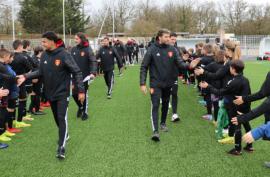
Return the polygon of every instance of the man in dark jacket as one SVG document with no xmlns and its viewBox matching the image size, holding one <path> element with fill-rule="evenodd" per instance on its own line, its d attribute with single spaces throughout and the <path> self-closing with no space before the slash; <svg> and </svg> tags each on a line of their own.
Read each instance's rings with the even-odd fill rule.
<svg viewBox="0 0 270 177">
<path fill-rule="evenodd" d="M 89 80 L 95 78 L 95 77 L 97 70 L 97 64 L 96 59 L 92 50 L 91 46 L 89 46 L 89 42 L 86 37 L 85 34 L 81 33 L 77 33 L 75 36 L 75 41 L 77 45 L 71 49 L 71 54 L 82 72 L 84 80 L 84 85 L 86 98 L 83 104 L 82 105 L 78 99 L 78 90 L 74 86 L 73 93 L 73 97 L 78 107 L 77 116 L 78 118 L 82 117 L 82 120 L 87 120 L 88 118 L 88 94 Z M 88 80 L 87 77 L 90 76 Z"/>
<path fill-rule="evenodd" d="M 178 68 L 186 69 L 190 66 L 184 62 L 180 57 L 174 46 L 170 46 L 170 31 L 163 29 L 158 32 L 157 36 L 158 40 L 155 44 L 149 47 L 145 56 L 142 62 L 140 72 L 140 84 L 141 90 L 145 95 L 147 92 L 146 81 L 148 69 L 150 73 L 150 88 L 151 100 L 152 104 L 151 117 L 153 132 L 152 141 L 160 141 L 158 129 L 158 115 L 159 109 L 160 99 L 162 99 L 162 112 L 160 128 L 163 131 L 167 133 L 168 129 L 166 126 L 166 119 L 168 111 L 169 101 L 172 87 L 176 80 L 178 76 Z"/>
<path fill-rule="evenodd" d="M 42 44 L 46 51 L 42 54 L 40 63 L 40 67 L 37 71 L 22 75 L 18 76 L 18 85 L 20 85 L 27 79 L 32 79 L 42 77 L 46 96 L 50 102 L 52 111 L 57 125 L 59 129 L 59 135 L 58 148 L 56 157 L 60 159 L 65 159 L 65 147 L 67 139 L 69 139 L 67 123 L 67 116 L 70 91 L 71 73 L 74 78 L 75 84 L 78 88 L 78 92 L 79 94 L 78 98 L 82 104 L 85 98 L 82 73 L 80 69 L 70 54 L 65 50 L 63 41 L 53 32 L 47 32 L 42 35 Z"/>
<path fill-rule="evenodd" d="M 128 56 L 129 64 L 134 64 L 134 45 L 132 41 L 133 40 L 129 40 L 126 45 L 126 48 Z"/>
<path fill-rule="evenodd" d="M 132 40 L 133 42 L 133 57 L 135 61 L 134 62 L 136 61 L 137 65 L 139 61 L 138 62 L 139 52 L 139 47 L 138 43 L 134 40 Z"/>
<path fill-rule="evenodd" d="M 122 60 L 123 65 L 126 66 L 125 54 L 126 52 L 125 47 L 122 42 L 123 41 L 121 41 L 118 39 L 116 39 L 114 43 L 114 46 Z M 122 75 L 121 70 L 119 70 L 119 76 L 120 76 Z"/>
<path fill-rule="evenodd" d="M 114 81 L 114 63 L 115 65 L 114 59 L 116 58 L 118 66 L 118 68 L 122 70 L 123 67 L 122 60 L 117 51 L 115 48 L 109 45 L 109 38 L 107 37 L 106 36 L 103 40 L 103 45 L 99 50 L 97 53 L 96 57 L 97 59 L 101 59 L 101 67 L 104 73 L 104 77 L 107 87 L 108 87 L 107 96 L 108 99 L 111 99 L 112 92 Z"/>
</svg>

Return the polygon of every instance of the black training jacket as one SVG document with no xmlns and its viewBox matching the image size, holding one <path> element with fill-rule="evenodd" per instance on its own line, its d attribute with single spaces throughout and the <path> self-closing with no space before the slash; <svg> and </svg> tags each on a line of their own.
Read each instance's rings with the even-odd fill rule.
<svg viewBox="0 0 270 177">
<path fill-rule="evenodd" d="M 114 46 L 121 58 L 122 57 L 126 54 L 124 53 L 126 53 L 124 45 L 120 43 L 116 43 L 118 44 L 114 44 Z"/>
<path fill-rule="evenodd" d="M 40 59 L 36 56 L 34 56 L 32 57 L 33 61 L 32 59 L 33 63 L 33 67 L 34 65 L 33 70 L 34 71 L 35 71 L 39 69 L 40 63 Z"/>
<path fill-rule="evenodd" d="M 270 73 L 269 71 L 264 82 L 261 87 L 259 91 L 251 95 L 245 96 L 243 97 L 243 101 L 246 102 L 252 102 L 258 100 L 259 100 L 265 97 L 269 97 L 270 95 Z"/>
<path fill-rule="evenodd" d="M 232 75 L 230 73 L 230 67 L 231 63 L 229 60 L 224 66 L 217 70 L 217 72 L 213 73 L 212 72 L 208 72 L 206 69 L 204 72 L 203 77 L 208 80 L 222 80 L 222 86 L 224 89 L 227 85 L 228 81 L 230 81 L 232 79 Z"/>
<path fill-rule="evenodd" d="M 31 79 L 36 78 L 41 76 L 44 84 L 45 95 L 50 101 L 54 101 L 67 98 L 70 94 L 70 90 L 71 74 L 74 76 L 75 86 L 77 86 L 80 93 L 84 92 L 83 80 L 82 73 L 80 69 L 70 54 L 62 47 L 59 47 L 52 51 L 46 51 L 42 54 L 40 64 L 40 68 L 36 71 L 25 75 L 26 79 Z"/>
<path fill-rule="evenodd" d="M 122 60 L 117 51 L 114 47 L 110 46 L 103 46 L 105 47 L 101 47 L 97 53 L 96 57 L 97 59 L 101 59 L 101 67 L 104 72 L 114 70 L 114 64 L 115 64 L 114 60 L 116 57 L 117 63 L 119 68 L 122 68 L 123 64 L 122 65 Z"/>
<path fill-rule="evenodd" d="M 221 63 L 213 62 L 209 64 L 204 68 L 204 69 L 209 72 L 211 73 L 215 73 L 216 72 L 221 68 L 223 67 L 224 63 Z M 214 87 L 218 89 L 222 88 L 222 80 L 214 80 L 208 79 L 206 78 L 205 80 Z"/>
<path fill-rule="evenodd" d="M 26 56 L 25 54 L 21 53 L 19 53 L 15 52 L 13 61 L 12 62 L 10 65 L 12 68 L 16 73 L 16 75 L 19 75 L 24 74 L 32 70 L 32 66 L 30 62 Z"/>
<path fill-rule="evenodd" d="M 134 52 L 134 45 L 132 44 L 126 44 L 126 49 L 128 54 L 130 54 Z"/>
<path fill-rule="evenodd" d="M 36 66 L 34 62 L 33 56 L 32 58 L 26 51 L 23 51 L 22 54 L 27 60 L 29 62 L 33 69 L 34 68 L 36 67 Z"/>
<path fill-rule="evenodd" d="M 212 56 L 203 56 L 198 64 L 198 66 L 201 66 L 203 68 L 210 64 L 210 63 L 214 62 L 214 57 Z"/>
<path fill-rule="evenodd" d="M 166 45 L 161 45 L 157 43 L 155 43 L 155 44 L 148 48 L 146 55 L 145 55 L 141 65 L 140 72 L 140 85 L 145 85 L 146 83 L 147 73 L 149 68 L 150 76 L 150 87 L 152 88 L 159 87 L 164 88 L 173 86 L 174 82 L 177 80 L 178 74 L 178 68 L 183 69 L 188 69 L 189 65 L 184 62 L 180 57 L 177 51 L 174 46 Z"/>
<path fill-rule="evenodd" d="M 80 44 L 72 48 L 71 53 L 75 61 L 79 67 L 83 75 L 83 79 L 84 78 L 91 74 L 96 74 L 97 68 L 97 62 L 92 49 L 89 45 L 90 44 L 86 44 L 84 45 Z"/>
<path fill-rule="evenodd" d="M 241 74 L 238 75 L 233 77 L 233 79 L 228 82 L 225 88 L 217 89 L 210 85 L 209 86 L 208 88 L 210 91 L 212 93 L 219 96 L 224 96 L 226 95 L 229 102 L 229 104 L 233 104 L 233 100 L 235 99 L 235 96 L 246 96 L 250 94 L 251 92 L 250 85 L 248 79 L 246 78 Z M 244 112 L 248 112 L 250 109 L 250 103 L 245 103 L 239 106 L 236 105 L 236 107 L 237 111 Z"/>
</svg>

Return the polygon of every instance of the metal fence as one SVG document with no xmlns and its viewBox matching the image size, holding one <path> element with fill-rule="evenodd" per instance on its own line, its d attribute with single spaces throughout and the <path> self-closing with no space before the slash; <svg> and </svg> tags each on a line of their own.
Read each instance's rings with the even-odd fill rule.
<svg viewBox="0 0 270 177">
<path fill-rule="evenodd" d="M 243 57 L 244 56 L 248 56 L 255 57 L 259 56 L 259 49 L 261 40 L 266 37 L 270 37 L 270 35 L 236 35 L 235 37 L 240 43 Z"/>
<path fill-rule="evenodd" d="M 240 42 L 243 57 L 247 58 L 249 57 L 253 58 L 259 56 L 259 49 L 261 40 L 266 37 L 270 37 L 270 35 L 237 35 L 236 34 L 235 39 Z M 4 45 L 7 48 L 11 49 L 12 45 L 12 39 L 1 39 L 0 37 L 0 45 Z M 27 39 L 31 41 L 33 47 L 41 44 L 40 41 L 40 39 L 35 39 Z M 135 39 L 140 42 L 145 42 L 150 40 L 150 38 L 143 38 L 137 37 L 133 37 L 131 38 Z M 72 39 L 67 38 L 66 41 L 67 46 L 73 46 L 74 44 L 74 40 Z M 96 46 L 97 40 L 98 39 L 91 39 L 91 42 L 92 40 L 94 44 L 92 45 Z"/>
</svg>

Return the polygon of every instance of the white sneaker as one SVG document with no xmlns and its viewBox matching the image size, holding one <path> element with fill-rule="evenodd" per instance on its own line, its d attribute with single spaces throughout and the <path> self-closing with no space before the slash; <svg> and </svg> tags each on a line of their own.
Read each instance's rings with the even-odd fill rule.
<svg viewBox="0 0 270 177">
<path fill-rule="evenodd" d="M 173 114 L 172 117 L 172 122 L 176 122 L 180 120 L 179 116 L 177 115 L 179 114 Z"/>
<path fill-rule="evenodd" d="M 228 134 L 228 129 L 223 129 L 223 134 Z"/>
</svg>

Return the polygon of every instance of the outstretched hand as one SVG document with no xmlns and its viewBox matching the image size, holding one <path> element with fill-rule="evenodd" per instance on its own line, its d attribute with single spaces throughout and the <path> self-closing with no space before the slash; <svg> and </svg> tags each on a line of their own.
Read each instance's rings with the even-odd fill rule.
<svg viewBox="0 0 270 177">
<path fill-rule="evenodd" d="M 232 124 L 237 125 L 239 124 L 238 121 L 237 117 L 233 117 L 231 120 Z"/>
<path fill-rule="evenodd" d="M 19 86 L 24 82 L 25 82 L 26 79 L 24 75 L 18 75 L 17 78 L 17 86 Z"/>
<path fill-rule="evenodd" d="M 208 87 L 209 84 L 206 82 L 200 82 L 199 86 L 202 88 L 204 88 L 204 89 Z"/>
<path fill-rule="evenodd" d="M 194 71 L 194 73 L 198 76 L 202 75 L 203 73 L 204 75 L 204 69 L 200 67 L 198 69 L 197 67 Z"/>
<path fill-rule="evenodd" d="M 252 132 L 249 132 L 245 134 L 242 139 L 245 143 L 249 143 L 249 144 L 254 142 L 255 141 L 251 133 Z"/>
<path fill-rule="evenodd" d="M 242 96 L 236 96 L 236 98 L 233 102 L 235 103 L 233 104 L 240 105 L 244 103 Z"/>
<path fill-rule="evenodd" d="M 238 125 L 239 123 L 237 117 L 233 117 L 231 121 L 233 123 L 231 124 Z M 238 111 L 237 112 L 238 115 L 241 115 L 244 114 Z"/>
<path fill-rule="evenodd" d="M 0 88 L 0 97 L 8 96 L 9 92 L 9 90 L 8 89 L 4 89 L 2 88 L 4 87 Z"/>
<path fill-rule="evenodd" d="M 193 60 L 190 65 L 191 68 L 195 68 L 199 63 L 201 59 L 199 58 L 197 58 Z"/>
</svg>

